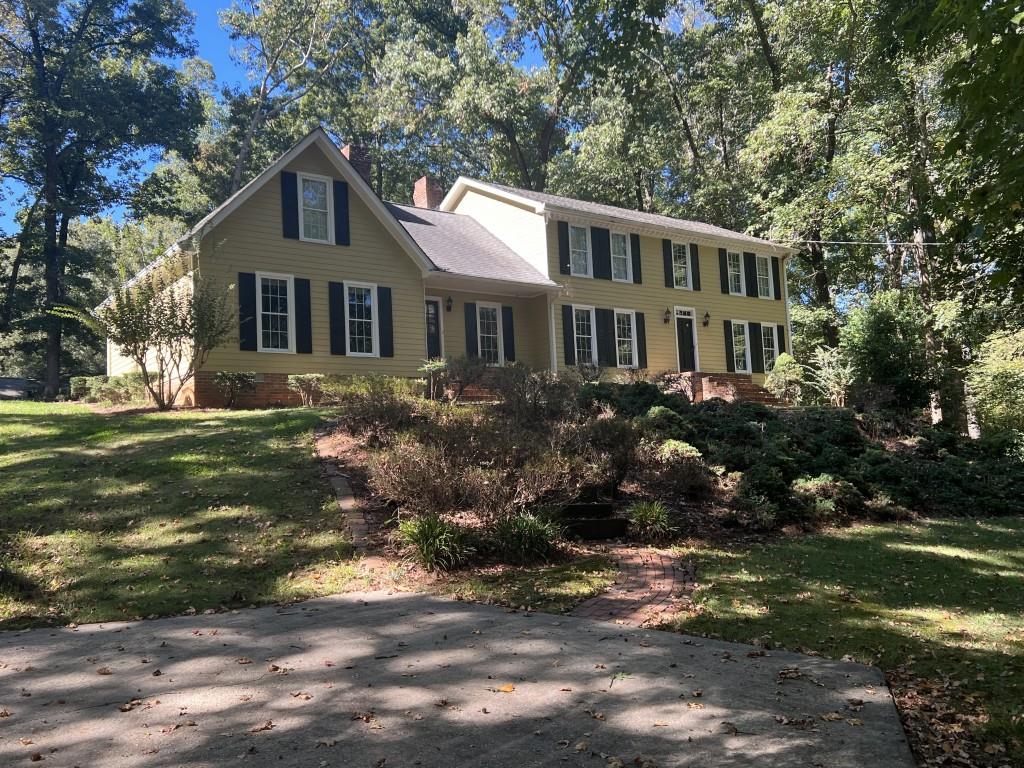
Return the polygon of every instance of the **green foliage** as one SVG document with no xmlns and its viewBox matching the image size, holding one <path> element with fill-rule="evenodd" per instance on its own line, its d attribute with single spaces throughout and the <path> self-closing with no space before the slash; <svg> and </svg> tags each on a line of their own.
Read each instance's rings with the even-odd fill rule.
<svg viewBox="0 0 1024 768">
<path fill-rule="evenodd" d="M 633 418 L 647 413 L 652 407 L 659 406 L 681 413 L 685 410 L 688 404 L 684 396 L 677 393 L 669 394 L 664 392 L 655 384 L 644 381 L 630 383 L 601 382 L 584 384 L 579 395 L 581 407 L 589 411 L 599 406 L 606 406 L 622 417 Z"/>
<path fill-rule="evenodd" d="M 82 376 L 71 377 L 69 381 L 69 391 L 70 399 L 75 400 L 80 400 L 84 398 L 89 389 L 88 377 Z"/>
<path fill-rule="evenodd" d="M 1000 431 L 1014 430 L 1019 432 L 1024 431 L 1024 329 L 1013 332 L 1001 332 L 993 334 L 982 345 L 979 356 L 971 365 L 968 372 L 968 378 L 983 430 Z"/>
<path fill-rule="evenodd" d="M 257 372 L 241 372 L 219 371 L 214 374 L 213 383 L 223 398 L 225 407 L 233 408 L 239 395 L 248 392 L 254 392 L 257 387 Z"/>
<path fill-rule="evenodd" d="M 408 380 L 373 374 L 366 376 L 354 376 L 350 377 L 330 376 L 323 378 L 321 385 L 325 401 L 338 406 L 344 424 L 352 432 L 379 442 L 389 433 L 405 431 L 413 422 L 418 404 L 413 392 L 414 384 Z"/>
<path fill-rule="evenodd" d="M 845 358 L 843 352 L 838 348 L 820 347 L 811 355 L 811 362 L 807 370 L 810 385 L 824 401 L 836 407 L 845 407 L 847 394 L 856 379 L 852 363 Z"/>
<path fill-rule="evenodd" d="M 668 508 L 661 501 L 636 502 L 627 509 L 630 531 L 635 538 L 645 542 L 655 543 L 663 541 L 671 537 L 678 530 L 673 526 Z"/>
<path fill-rule="evenodd" d="M 865 510 L 865 500 L 860 491 L 850 481 L 827 474 L 822 474 L 816 477 L 803 477 L 793 481 L 792 488 L 794 495 L 814 522 L 823 523 L 843 522 L 853 517 L 862 516 Z"/>
<path fill-rule="evenodd" d="M 579 379 L 571 375 L 558 375 L 545 370 L 534 371 L 522 363 L 512 363 L 496 370 L 491 384 L 499 399 L 499 410 L 515 423 L 522 425 L 532 425 L 571 418 L 576 410 L 580 387 Z"/>
<path fill-rule="evenodd" d="M 800 402 L 804 377 L 803 367 L 788 353 L 782 353 L 777 358 L 765 381 L 765 389 L 784 403 L 794 405 Z"/>
<path fill-rule="evenodd" d="M 471 535 L 456 523 L 447 520 L 436 514 L 426 514 L 421 516 L 408 518 L 399 521 L 396 533 L 398 540 L 410 550 L 414 558 L 428 570 L 447 571 L 457 569 L 468 561 L 475 551 Z"/>
<path fill-rule="evenodd" d="M 561 534 L 559 527 L 554 521 L 542 515 L 527 513 L 518 513 L 499 518 L 485 533 L 488 546 L 501 561 L 516 564 L 525 564 L 549 560 L 556 551 L 557 542 Z"/>
<path fill-rule="evenodd" d="M 323 394 L 323 383 L 325 378 L 325 374 L 290 374 L 287 380 L 287 385 L 289 389 L 299 394 L 302 404 L 308 408 L 318 404 Z"/>
<path fill-rule="evenodd" d="M 678 412 L 663 405 L 652 406 L 643 416 L 636 418 L 634 422 L 640 431 L 648 435 L 667 440 L 692 440 L 692 428 L 690 422 L 682 417 Z"/>
</svg>

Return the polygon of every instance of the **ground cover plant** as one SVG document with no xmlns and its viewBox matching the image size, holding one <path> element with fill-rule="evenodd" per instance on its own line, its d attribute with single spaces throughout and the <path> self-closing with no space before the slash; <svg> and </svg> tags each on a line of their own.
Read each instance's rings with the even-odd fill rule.
<svg viewBox="0 0 1024 768">
<path fill-rule="evenodd" d="M 894 692 L 909 736 L 922 765 L 1024 765 L 1024 519 L 1005 517 L 931 519 L 899 524 L 861 525 L 805 536 L 773 539 L 752 544 L 685 548 L 679 553 L 696 565 L 701 584 L 694 594 L 694 609 L 675 618 L 672 625 L 678 631 L 859 661 L 883 668 Z"/>
<path fill-rule="evenodd" d="M 126 619 L 293 599 L 342 591 L 355 576 L 349 541 L 312 452 L 312 428 L 322 418 L 319 411 L 299 409 L 268 411 L 197 411 L 101 414 L 80 405 L 0 402 L 0 627 L 11 628 L 41 624 Z"/>
</svg>

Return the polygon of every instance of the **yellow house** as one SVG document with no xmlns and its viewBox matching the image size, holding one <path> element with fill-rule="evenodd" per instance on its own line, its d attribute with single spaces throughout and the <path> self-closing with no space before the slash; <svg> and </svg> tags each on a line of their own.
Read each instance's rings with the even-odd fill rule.
<svg viewBox="0 0 1024 768">
<path fill-rule="evenodd" d="M 220 402 L 212 377 L 216 371 L 256 371 L 259 382 L 247 405 L 292 401 L 286 376 L 297 373 L 363 374 L 373 372 L 413 377 L 426 357 L 476 356 L 495 366 L 514 361 L 552 370 L 584 363 L 611 369 L 645 369 L 650 373 L 677 372 L 692 397 L 743 395 L 767 371 L 789 342 L 785 260 L 793 251 L 774 243 L 709 225 L 460 178 L 446 195 L 429 176 L 416 182 L 413 207 L 382 201 L 369 186 L 369 161 L 356 147 L 337 148 L 322 129 L 316 129 L 194 227 L 182 240 L 196 244 L 196 267 L 205 278 L 234 285 L 238 304 L 238 338 L 211 353 L 188 395 L 197 406 Z M 135 367 L 108 342 L 108 374 L 123 373 Z"/>
</svg>

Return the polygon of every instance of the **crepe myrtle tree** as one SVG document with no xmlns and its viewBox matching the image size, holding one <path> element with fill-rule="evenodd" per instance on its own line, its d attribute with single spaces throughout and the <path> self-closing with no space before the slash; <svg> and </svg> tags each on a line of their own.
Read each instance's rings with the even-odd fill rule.
<svg viewBox="0 0 1024 768">
<path fill-rule="evenodd" d="M 236 314 L 231 311 L 230 293 L 234 285 L 224 286 L 203 278 L 198 269 L 191 269 L 192 254 L 179 251 L 136 280 L 122 282 L 102 305 L 91 312 L 65 306 L 57 309 L 63 316 L 77 318 L 118 346 L 122 353 L 138 365 L 148 391 L 160 410 L 171 409 L 185 386 L 206 361 L 211 350 L 226 341 L 237 326 Z"/>
</svg>

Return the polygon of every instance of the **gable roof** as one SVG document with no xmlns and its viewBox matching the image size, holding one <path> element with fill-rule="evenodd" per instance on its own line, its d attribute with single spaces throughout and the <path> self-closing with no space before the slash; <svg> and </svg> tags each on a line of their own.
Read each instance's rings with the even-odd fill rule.
<svg viewBox="0 0 1024 768">
<path fill-rule="evenodd" d="M 790 254 L 796 250 L 771 241 L 701 222 L 682 219 L 540 192 L 464 177 L 460 177 L 441 203 L 441 210 L 451 210 L 455 203 L 466 189 L 475 189 L 496 194 L 509 200 L 532 208 L 536 214 L 556 213 L 581 215 L 627 223 L 638 224 L 657 229 L 670 230 L 717 240 L 726 240 L 766 248 L 776 252 Z"/>
<path fill-rule="evenodd" d="M 391 203 L 386 206 L 439 270 L 465 276 L 557 288 L 555 283 L 537 270 L 474 219 L 466 215 Z"/>
</svg>

